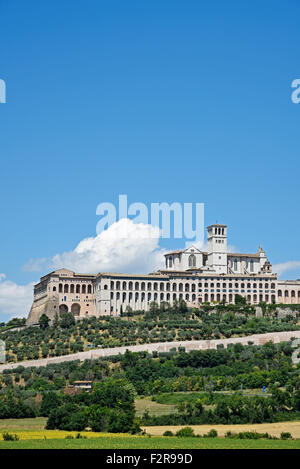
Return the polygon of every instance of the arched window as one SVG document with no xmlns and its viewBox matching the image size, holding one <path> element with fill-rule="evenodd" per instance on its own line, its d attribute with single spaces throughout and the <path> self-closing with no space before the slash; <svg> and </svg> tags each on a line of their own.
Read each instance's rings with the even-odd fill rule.
<svg viewBox="0 0 300 469">
<path fill-rule="evenodd" d="M 90 285 L 88 285 L 88 294 L 91 294 L 92 292 L 92 286 Z M 113 288 L 113 287 L 112 286 L 112 288 Z"/>
<path fill-rule="evenodd" d="M 82 294 L 85 294 L 86 292 L 86 285 L 82 285 Z"/>
<path fill-rule="evenodd" d="M 65 284 L 64 287 L 64 293 L 68 293 L 69 289 L 69 288 L 68 284 Z"/>
<path fill-rule="evenodd" d="M 71 284 L 70 289 L 70 293 L 74 293 L 74 284 Z"/>
<path fill-rule="evenodd" d="M 80 284 L 77 284 L 76 287 L 76 293 L 80 293 Z"/>
<path fill-rule="evenodd" d="M 196 256 L 193 254 L 192 253 L 189 257 L 189 267 L 196 267 Z"/>
<path fill-rule="evenodd" d="M 280 290 L 278 290 L 278 297 L 282 297 L 282 291 Z"/>
</svg>

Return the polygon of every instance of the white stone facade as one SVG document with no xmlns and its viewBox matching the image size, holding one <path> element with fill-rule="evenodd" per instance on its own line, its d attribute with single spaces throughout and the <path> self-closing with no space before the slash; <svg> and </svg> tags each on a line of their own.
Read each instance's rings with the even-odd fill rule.
<svg viewBox="0 0 300 469">
<path fill-rule="evenodd" d="M 236 294 L 244 296 L 249 303 L 256 304 L 260 302 L 273 303 L 300 304 L 300 281 L 278 281 L 276 273 L 272 273 L 272 267 L 261 246 L 256 254 L 227 253 L 227 226 L 215 224 L 208 227 L 208 249 L 206 253 L 193 246 L 186 249 L 170 252 L 165 255 L 166 262 L 165 269 L 146 275 L 118 274 L 114 273 L 78 274 L 66 269 L 61 269 L 44 276 L 34 288 L 34 300 L 27 320 L 28 324 L 37 323 L 41 314 L 45 313 L 51 319 L 67 310 L 78 318 L 107 315 L 117 316 L 128 307 L 134 310 L 148 310 L 152 302 L 160 303 L 165 302 L 172 304 L 182 298 L 190 306 L 196 306 L 205 302 L 221 302 L 232 303 Z"/>
</svg>

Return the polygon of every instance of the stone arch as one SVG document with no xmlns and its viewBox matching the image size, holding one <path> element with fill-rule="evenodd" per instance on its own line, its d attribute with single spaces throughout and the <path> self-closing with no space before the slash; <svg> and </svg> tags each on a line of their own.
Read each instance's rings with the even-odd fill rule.
<svg viewBox="0 0 300 469">
<path fill-rule="evenodd" d="M 79 303 L 73 303 L 71 307 L 71 312 L 73 315 L 74 316 L 79 316 L 80 314 L 80 310 L 81 308 Z"/>
<path fill-rule="evenodd" d="M 64 313 L 68 312 L 68 306 L 66 304 L 63 304 L 59 305 L 59 313 L 60 315 Z"/>
</svg>

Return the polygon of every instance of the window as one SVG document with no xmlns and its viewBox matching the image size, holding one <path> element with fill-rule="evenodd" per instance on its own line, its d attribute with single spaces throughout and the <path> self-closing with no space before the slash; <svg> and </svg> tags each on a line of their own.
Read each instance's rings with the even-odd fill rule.
<svg viewBox="0 0 300 469">
<path fill-rule="evenodd" d="M 196 256 L 193 254 L 192 253 L 189 257 L 189 267 L 196 267 Z"/>
</svg>

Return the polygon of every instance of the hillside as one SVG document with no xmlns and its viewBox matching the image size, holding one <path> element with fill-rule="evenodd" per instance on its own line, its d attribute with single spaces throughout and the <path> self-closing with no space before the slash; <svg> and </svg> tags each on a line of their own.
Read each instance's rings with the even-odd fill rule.
<svg viewBox="0 0 300 469">
<path fill-rule="evenodd" d="M 273 332 L 300 330 L 300 313 L 297 311 L 279 318 L 276 308 L 272 305 L 268 307 L 264 304 L 262 317 L 256 317 L 255 308 L 247 305 L 227 305 L 205 306 L 200 309 L 187 309 L 184 303 L 174 308 L 167 305 L 160 309 L 154 304 L 150 312 L 128 313 L 120 317 L 106 317 L 85 319 L 75 322 L 74 318 L 67 313 L 52 326 L 30 327 L 18 330 L 3 330 L 1 337 L 6 343 L 6 362 L 13 362 L 65 355 L 99 347 L 103 348 L 162 342 L 217 339 L 243 336 Z"/>
</svg>

